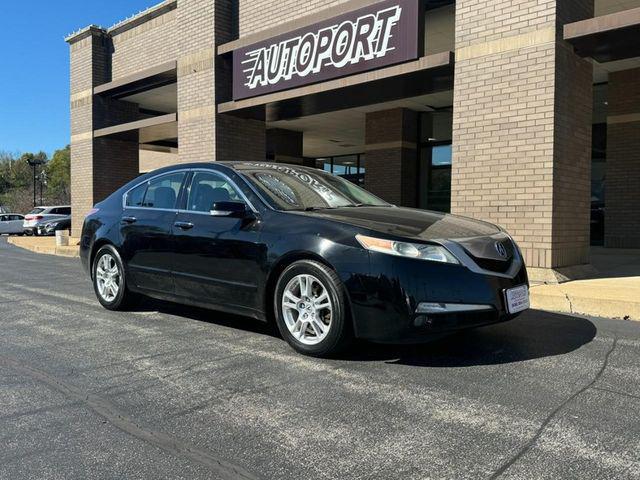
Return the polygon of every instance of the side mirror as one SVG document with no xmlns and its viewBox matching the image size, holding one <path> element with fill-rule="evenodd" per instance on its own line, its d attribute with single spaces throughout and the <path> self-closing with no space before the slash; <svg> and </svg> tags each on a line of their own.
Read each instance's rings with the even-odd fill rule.
<svg viewBox="0 0 640 480">
<path fill-rule="evenodd" d="M 214 203 L 210 213 L 212 216 L 227 217 L 240 218 L 244 218 L 248 216 L 249 211 L 246 204 L 242 202 L 228 202 L 218 202 Z"/>
</svg>

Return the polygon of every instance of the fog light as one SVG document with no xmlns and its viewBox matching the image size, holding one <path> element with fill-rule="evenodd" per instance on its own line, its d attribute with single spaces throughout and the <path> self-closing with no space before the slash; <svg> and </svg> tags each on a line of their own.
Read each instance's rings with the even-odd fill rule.
<svg viewBox="0 0 640 480">
<path fill-rule="evenodd" d="M 464 312 L 472 312 L 493 310 L 493 306 L 489 305 L 467 304 L 444 303 L 434 302 L 423 302 L 418 305 L 415 313 L 422 314 L 453 313 Z"/>
</svg>

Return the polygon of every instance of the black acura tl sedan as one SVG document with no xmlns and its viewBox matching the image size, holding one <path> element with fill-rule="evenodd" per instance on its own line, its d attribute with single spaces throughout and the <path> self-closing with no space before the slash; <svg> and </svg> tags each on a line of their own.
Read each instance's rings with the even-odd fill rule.
<svg viewBox="0 0 640 480">
<path fill-rule="evenodd" d="M 328 356 L 346 347 L 353 338 L 395 343 L 424 341 L 453 331 L 509 320 L 529 307 L 528 277 L 521 253 L 509 235 L 497 226 L 463 217 L 394 206 L 343 179 L 315 169 L 283 164 L 238 162 L 230 163 L 213 162 L 172 166 L 138 177 L 95 206 L 84 222 L 80 251 L 83 265 L 91 277 L 98 300 L 107 310 L 123 309 L 141 295 L 243 315 L 266 321 L 274 320 L 286 341 L 302 354 Z"/>
</svg>

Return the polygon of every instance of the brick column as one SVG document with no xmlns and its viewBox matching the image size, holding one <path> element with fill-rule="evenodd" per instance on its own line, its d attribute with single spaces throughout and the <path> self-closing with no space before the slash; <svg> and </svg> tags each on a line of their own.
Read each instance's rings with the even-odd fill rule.
<svg viewBox="0 0 640 480">
<path fill-rule="evenodd" d="M 381 198 L 391 203 L 404 206 L 416 207 L 417 201 L 417 112 L 401 108 L 396 109 L 367 113 L 365 124 L 366 173 L 365 178 L 365 188 Z"/>
<path fill-rule="evenodd" d="M 93 95 L 93 88 L 111 80 L 110 37 L 101 29 L 92 26 L 84 32 L 69 39 L 71 64 L 71 193 L 72 215 L 72 235 L 79 237 L 84 217 L 94 204 L 104 199 L 123 184 L 138 175 L 139 168 L 138 157 L 138 141 L 134 138 L 128 141 L 93 137 L 94 130 L 108 125 L 137 119 L 138 106 L 130 103 L 104 100 Z"/>
<path fill-rule="evenodd" d="M 615 248 L 640 248 L 640 68 L 609 73 L 608 102 L 606 176 L 605 207 L 605 246 Z"/>
<path fill-rule="evenodd" d="M 461 0 L 456 3 L 456 52 L 453 133 L 452 212 L 486 220 L 502 225 L 514 236 L 523 249 L 527 265 L 532 267 L 532 277 L 549 275 L 549 270 L 589 263 L 590 148 L 592 95 L 592 68 L 590 63 L 577 57 L 569 46 L 560 39 L 563 24 L 592 16 L 593 3 L 585 0 L 518 0 L 508 5 L 502 0 Z"/>
<path fill-rule="evenodd" d="M 221 0 L 179 0 L 177 18 L 179 36 L 178 81 L 178 110 L 179 158 L 181 162 L 225 160 L 265 160 L 265 122 L 216 114 L 216 104 L 228 100 L 231 93 L 231 65 L 229 60 L 215 56 L 216 47 L 237 37 L 237 18 L 233 10 L 233 2 Z"/>
<path fill-rule="evenodd" d="M 71 135 L 71 192 L 72 214 L 72 236 L 79 236 L 84 215 L 93 205 L 93 133 L 93 87 L 103 82 L 108 78 L 106 44 L 107 40 L 105 31 L 95 28 L 89 28 L 86 32 L 70 41 L 70 91 Z"/>
</svg>

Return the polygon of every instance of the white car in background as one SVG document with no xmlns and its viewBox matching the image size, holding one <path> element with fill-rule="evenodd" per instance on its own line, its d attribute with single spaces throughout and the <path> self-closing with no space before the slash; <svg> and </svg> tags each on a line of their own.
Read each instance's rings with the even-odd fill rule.
<svg viewBox="0 0 640 480">
<path fill-rule="evenodd" d="M 6 234 L 11 235 L 22 235 L 24 232 L 23 222 L 25 217 L 19 214 L 6 213 L 2 213 L 0 216 L 0 235 Z"/>
<path fill-rule="evenodd" d="M 39 226 L 44 225 L 57 220 L 61 220 L 71 216 L 71 206 L 41 206 L 35 208 L 25 216 L 23 227 L 24 233 L 31 235 L 37 235 Z"/>
</svg>

